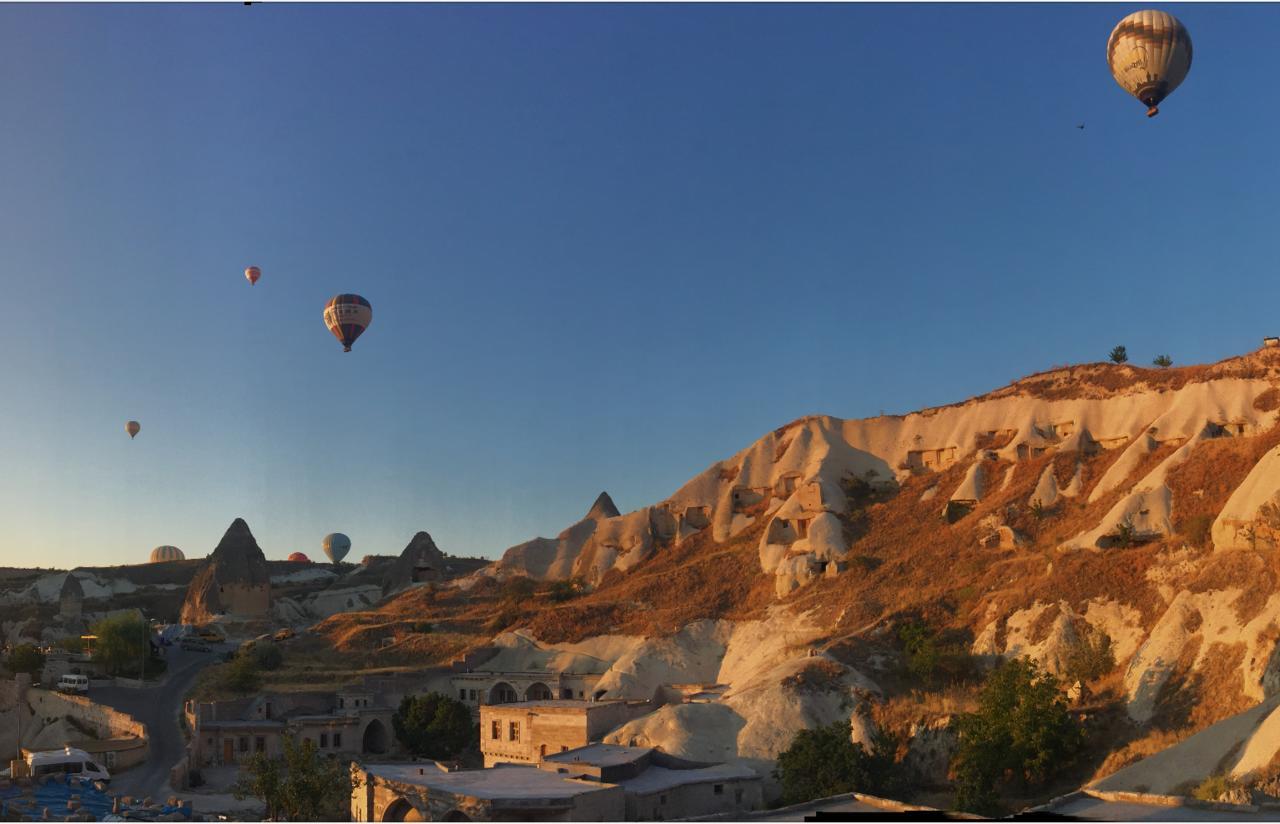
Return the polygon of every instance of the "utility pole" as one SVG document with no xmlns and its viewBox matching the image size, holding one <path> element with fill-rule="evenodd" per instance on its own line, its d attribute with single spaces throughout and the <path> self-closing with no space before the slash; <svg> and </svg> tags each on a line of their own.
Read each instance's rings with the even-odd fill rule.
<svg viewBox="0 0 1280 824">
<path fill-rule="evenodd" d="M 147 655 L 149 651 L 150 639 L 149 627 L 144 614 L 142 614 L 142 629 L 143 627 L 140 664 L 139 688 L 143 687 L 145 676 L 145 664 Z"/>
</svg>

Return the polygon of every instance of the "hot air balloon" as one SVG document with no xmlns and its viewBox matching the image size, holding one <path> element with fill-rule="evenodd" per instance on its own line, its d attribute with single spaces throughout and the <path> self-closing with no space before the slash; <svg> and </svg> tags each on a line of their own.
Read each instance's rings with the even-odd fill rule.
<svg viewBox="0 0 1280 824">
<path fill-rule="evenodd" d="M 179 548 L 172 546 L 165 545 L 159 546 L 152 550 L 150 557 L 150 563 L 159 563 L 185 560 L 185 555 Z"/>
<path fill-rule="evenodd" d="M 300 552 L 292 552 L 287 558 L 288 562 L 310 563 L 308 556 Z"/>
<path fill-rule="evenodd" d="M 1173 16 L 1157 10 L 1143 10 L 1131 14 L 1120 21 L 1110 35 L 1107 47 L 1107 60 L 1114 77 L 1120 86 L 1148 107 L 1147 117 L 1158 115 L 1158 104 L 1176 89 L 1186 77 L 1192 62 L 1192 43 L 1186 28 Z"/>
<path fill-rule="evenodd" d="M 341 294 L 332 298 L 325 307 L 324 318 L 327 328 L 343 345 L 346 352 L 351 351 L 351 346 L 369 325 L 372 317 L 371 305 L 365 298 L 354 294 Z"/>
<path fill-rule="evenodd" d="M 132 439 L 140 432 L 140 424 L 136 421 L 131 421 L 126 422 L 125 429 Z"/>
<path fill-rule="evenodd" d="M 339 533 L 333 533 L 325 536 L 322 542 L 322 547 L 325 555 L 335 564 L 339 563 L 347 555 L 351 548 L 351 541 L 346 535 Z"/>
<path fill-rule="evenodd" d="M 255 266 L 250 266 L 245 269 L 245 277 L 247 278 L 251 285 L 255 285 L 261 276 L 261 271 L 259 267 Z"/>
</svg>

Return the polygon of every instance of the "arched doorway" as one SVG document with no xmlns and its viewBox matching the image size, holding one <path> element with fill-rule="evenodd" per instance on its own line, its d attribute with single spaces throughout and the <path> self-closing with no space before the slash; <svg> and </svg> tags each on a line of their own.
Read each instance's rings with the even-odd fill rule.
<svg viewBox="0 0 1280 824">
<path fill-rule="evenodd" d="M 499 682 L 492 687 L 489 694 L 489 704 L 496 704 L 513 703 L 519 700 L 518 695 L 514 687 L 505 682 Z"/>
<path fill-rule="evenodd" d="M 427 820 L 420 811 L 403 798 L 398 798 L 392 804 L 387 807 L 383 814 L 382 821 L 387 822 L 419 822 Z"/>
<path fill-rule="evenodd" d="M 387 752 L 389 743 L 389 737 L 386 727 L 381 720 L 375 718 L 370 721 L 363 732 L 361 752 L 368 754 L 383 754 Z M 390 820 L 402 820 L 400 819 L 386 819 Z"/>
<path fill-rule="evenodd" d="M 525 701 L 534 701 L 549 700 L 553 698 L 553 694 L 550 688 L 546 685 L 540 682 L 535 682 L 526 690 Z"/>
</svg>

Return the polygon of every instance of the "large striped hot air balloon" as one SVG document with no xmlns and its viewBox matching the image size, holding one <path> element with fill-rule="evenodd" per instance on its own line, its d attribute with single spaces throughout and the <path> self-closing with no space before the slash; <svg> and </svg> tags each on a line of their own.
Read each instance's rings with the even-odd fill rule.
<svg viewBox="0 0 1280 824">
<path fill-rule="evenodd" d="M 159 563 L 185 560 L 185 554 L 178 548 L 173 546 L 165 545 L 154 548 L 150 555 L 150 563 Z"/>
<path fill-rule="evenodd" d="M 322 548 L 325 555 L 335 564 L 339 563 L 349 552 L 351 548 L 351 540 L 345 535 L 341 533 L 334 533 L 326 535 L 322 541 Z"/>
<path fill-rule="evenodd" d="M 126 423 L 125 428 L 132 440 L 140 432 L 140 424 L 136 421 L 131 420 Z"/>
<path fill-rule="evenodd" d="M 1176 89 L 1188 74 L 1192 61 L 1192 43 L 1186 28 L 1174 17 L 1164 12 L 1143 9 L 1120 20 L 1110 35 L 1107 47 L 1107 60 L 1114 77 L 1120 86 L 1148 107 L 1147 117 L 1158 115 L 1158 104 Z"/>
<path fill-rule="evenodd" d="M 325 307 L 324 314 L 325 323 L 330 332 L 344 345 L 344 351 L 349 352 L 353 343 L 365 330 L 371 322 L 372 313 L 370 303 L 363 297 L 353 294 L 341 294 L 332 298 Z"/>
<path fill-rule="evenodd" d="M 259 267 L 255 266 L 250 266 L 245 269 L 245 276 L 251 285 L 256 285 L 256 282 L 261 278 L 261 271 Z"/>
</svg>

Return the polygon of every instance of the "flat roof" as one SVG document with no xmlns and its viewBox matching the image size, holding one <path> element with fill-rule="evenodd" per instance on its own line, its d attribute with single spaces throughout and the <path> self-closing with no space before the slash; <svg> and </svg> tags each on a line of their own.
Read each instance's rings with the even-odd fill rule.
<svg viewBox="0 0 1280 824">
<path fill-rule="evenodd" d="M 503 765 L 491 768 L 453 771 L 442 770 L 432 762 L 415 763 L 383 763 L 362 765 L 368 774 L 384 779 L 452 793 L 490 800 L 570 799 L 580 795 L 610 789 L 617 785 L 569 778 L 531 766 Z"/>
<path fill-rule="evenodd" d="M 691 784 L 738 780 L 760 780 L 758 774 L 748 767 L 731 764 L 720 764 L 712 766 L 692 769 L 672 769 L 651 765 L 637 776 L 615 781 L 628 792 L 644 795 Z"/>
<path fill-rule="evenodd" d="M 488 704 L 482 705 L 481 709 L 580 709 L 589 710 L 593 708 L 618 704 L 627 702 L 619 699 L 604 701 L 590 701 L 583 699 L 546 699 L 496 704 Z"/>
<path fill-rule="evenodd" d="M 600 743 L 596 743 L 546 756 L 542 760 L 549 762 L 568 764 L 579 763 L 602 767 L 616 766 L 631 763 L 641 758 L 652 750 L 652 748 L 624 746 Z"/>
</svg>

